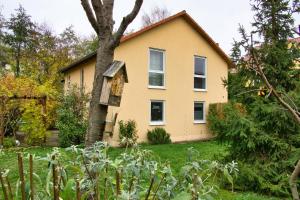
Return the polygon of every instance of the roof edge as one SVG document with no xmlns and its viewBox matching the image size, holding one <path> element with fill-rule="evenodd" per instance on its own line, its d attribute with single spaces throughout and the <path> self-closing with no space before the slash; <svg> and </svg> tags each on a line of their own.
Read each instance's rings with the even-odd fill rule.
<svg viewBox="0 0 300 200">
<path fill-rule="evenodd" d="M 219 46 L 204 30 L 185 10 L 184 10 L 180 12 L 164 19 L 158 22 L 154 23 L 128 35 L 123 36 L 120 41 L 120 43 L 121 43 L 125 42 L 142 34 L 147 31 L 155 28 L 161 25 L 171 21 L 179 17 L 183 17 L 203 38 L 211 45 L 224 60 L 228 65 L 229 69 L 230 68 L 234 65 L 230 58 L 228 56 Z M 93 58 L 97 53 L 96 51 L 90 54 L 89 54 L 65 67 L 58 71 L 62 73 L 63 73 L 84 62 L 89 59 Z"/>
</svg>

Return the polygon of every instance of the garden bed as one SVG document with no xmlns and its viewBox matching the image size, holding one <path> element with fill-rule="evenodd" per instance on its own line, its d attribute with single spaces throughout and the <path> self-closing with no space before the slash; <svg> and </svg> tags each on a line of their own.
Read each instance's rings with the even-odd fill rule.
<svg viewBox="0 0 300 200">
<path fill-rule="evenodd" d="M 164 161 L 169 161 L 174 173 L 178 174 L 180 169 L 186 161 L 186 154 L 188 148 L 192 147 L 199 151 L 200 155 L 203 159 L 213 159 L 217 155 L 226 153 L 226 147 L 222 146 L 213 141 L 207 142 L 197 142 L 181 144 L 154 145 L 142 145 L 141 148 L 144 149 L 152 150 L 157 160 Z M 48 147 L 34 147 L 30 148 L 17 148 L 5 150 L 5 156 L 0 156 L 0 170 L 6 168 L 10 169 L 9 177 L 12 183 L 12 186 L 15 187 L 18 176 L 17 152 L 21 152 L 33 154 L 37 156 L 45 156 L 46 154 L 51 152 L 52 148 Z M 219 194 L 220 194 L 220 199 L 245 199 L 243 200 L 258 199 L 264 200 L 271 199 L 277 199 L 258 195 L 256 194 L 244 192 L 233 193 L 225 190 L 221 190 Z M 40 177 L 42 181 L 46 180 L 47 174 L 47 165 L 46 163 L 43 165 L 34 166 L 35 171 Z M 108 152 L 112 157 L 116 157 L 126 149 L 122 148 L 113 148 Z M 61 148 L 61 153 L 66 155 L 68 158 L 68 152 Z M 27 162 L 24 162 L 25 169 L 28 169 L 28 165 Z M 0 199 L 3 199 L 2 193 L 0 191 Z"/>
</svg>

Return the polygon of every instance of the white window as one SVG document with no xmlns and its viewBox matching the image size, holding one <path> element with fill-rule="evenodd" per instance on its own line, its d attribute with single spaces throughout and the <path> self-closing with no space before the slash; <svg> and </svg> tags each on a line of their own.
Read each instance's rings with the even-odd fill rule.
<svg viewBox="0 0 300 200">
<path fill-rule="evenodd" d="M 150 125 L 163 125 L 164 123 L 164 101 L 160 101 L 155 100 L 151 101 L 150 110 Z"/>
<path fill-rule="evenodd" d="M 165 79 L 164 75 L 165 69 L 165 52 L 161 50 L 151 49 L 150 48 L 149 63 L 149 81 L 148 83 L 150 88 L 164 88 L 165 84 Z"/>
<path fill-rule="evenodd" d="M 194 59 L 194 90 L 201 91 L 205 91 L 207 89 L 206 86 L 206 59 L 205 57 L 195 56 Z"/>
<path fill-rule="evenodd" d="M 205 123 L 205 103 L 203 102 L 194 102 L 194 123 Z"/>
</svg>

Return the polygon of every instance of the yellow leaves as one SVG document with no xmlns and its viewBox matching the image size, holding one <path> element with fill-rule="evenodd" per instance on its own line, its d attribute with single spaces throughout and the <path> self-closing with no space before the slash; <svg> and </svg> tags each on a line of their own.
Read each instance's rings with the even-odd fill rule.
<svg viewBox="0 0 300 200">
<path fill-rule="evenodd" d="M 12 75 L 6 75 L 8 76 L 1 77 L 0 80 L 0 96 L 8 97 L 17 96 L 35 96 L 39 95 L 37 89 L 37 83 L 31 79 L 30 78 L 22 77 L 17 78 Z"/>
</svg>

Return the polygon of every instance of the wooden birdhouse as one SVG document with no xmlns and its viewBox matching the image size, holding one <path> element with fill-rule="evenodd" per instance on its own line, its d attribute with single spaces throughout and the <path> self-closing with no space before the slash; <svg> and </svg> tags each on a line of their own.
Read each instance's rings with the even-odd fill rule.
<svg viewBox="0 0 300 200">
<path fill-rule="evenodd" d="M 123 90 L 125 82 L 128 83 L 128 79 L 127 74 L 125 62 L 119 61 L 114 61 L 109 67 L 103 74 L 103 82 L 101 94 L 100 99 L 100 104 L 104 105 L 115 106 L 119 107 L 120 105 Z"/>
</svg>

